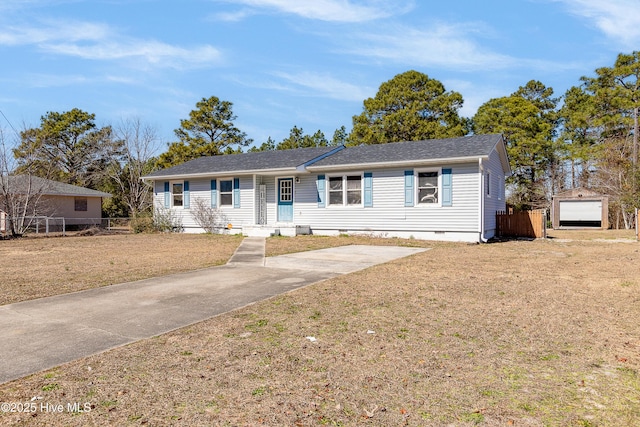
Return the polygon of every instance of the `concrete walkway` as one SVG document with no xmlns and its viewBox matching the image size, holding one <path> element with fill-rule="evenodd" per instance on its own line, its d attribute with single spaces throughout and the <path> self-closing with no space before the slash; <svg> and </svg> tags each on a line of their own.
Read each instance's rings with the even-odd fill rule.
<svg viewBox="0 0 640 427">
<path fill-rule="evenodd" d="M 113 348 L 171 331 L 256 302 L 280 294 L 333 277 L 424 251 L 419 248 L 363 246 L 350 246 L 272 257 L 264 260 L 264 238 L 245 238 L 227 265 L 167 276 L 104 287 L 68 294 L 0 306 L 0 329 L 3 339 L 0 348 L 0 384 L 68 362 Z"/>
<path fill-rule="evenodd" d="M 226 265 L 253 266 L 264 266 L 265 260 L 265 251 L 266 239 L 261 237 L 246 237 L 244 239 Z"/>
</svg>

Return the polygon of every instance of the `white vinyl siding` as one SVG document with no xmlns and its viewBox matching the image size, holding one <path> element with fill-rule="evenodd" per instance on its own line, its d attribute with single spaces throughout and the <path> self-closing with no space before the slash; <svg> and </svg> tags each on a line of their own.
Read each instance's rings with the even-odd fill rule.
<svg viewBox="0 0 640 427">
<path fill-rule="evenodd" d="M 506 210 L 506 204 L 504 198 L 504 174 L 498 153 L 496 151 L 492 151 L 489 157 L 483 164 L 485 172 L 484 181 L 484 188 L 481 189 L 484 199 L 484 227 L 483 234 L 486 238 L 490 238 L 494 236 L 496 231 L 496 212 Z"/>
<path fill-rule="evenodd" d="M 239 179 L 240 208 L 236 208 L 232 205 L 228 206 L 219 207 L 224 216 L 225 222 L 233 225 L 234 228 L 253 224 L 254 218 L 254 203 L 253 180 L 253 176 L 244 176 Z M 211 206 L 211 178 L 205 178 L 201 179 L 189 179 L 189 196 L 191 209 L 176 208 L 172 210 L 174 214 L 181 222 L 185 232 L 203 232 L 195 221 L 192 214 L 195 201 L 202 198 L 205 202 L 205 206 Z M 160 209 L 164 209 L 164 181 L 156 181 L 154 185 L 155 187 L 154 206 Z M 220 193 L 220 186 L 218 180 L 218 187 L 216 192 Z M 224 178 L 221 180 L 229 180 L 233 181 L 233 178 Z"/>
<path fill-rule="evenodd" d="M 479 197 L 478 191 L 479 181 L 478 167 L 477 163 L 452 166 L 452 187 L 454 203 L 449 207 L 431 206 L 429 210 L 417 207 L 405 207 L 405 169 L 381 169 L 371 170 L 373 206 L 366 208 L 362 204 L 345 209 L 318 208 L 317 174 L 301 176 L 301 182 L 296 185 L 295 204 L 296 224 L 310 225 L 312 229 L 363 231 L 379 232 L 390 231 L 410 232 L 426 231 L 448 231 L 477 232 Z M 336 175 L 326 175 L 327 187 L 329 187 L 329 178 Z M 352 175 L 346 172 L 343 176 Z"/>
</svg>

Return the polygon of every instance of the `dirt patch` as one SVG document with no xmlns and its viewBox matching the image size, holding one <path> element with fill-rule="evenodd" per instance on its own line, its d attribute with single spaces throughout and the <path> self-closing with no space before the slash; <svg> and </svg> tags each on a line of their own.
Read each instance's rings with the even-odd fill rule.
<svg viewBox="0 0 640 427">
<path fill-rule="evenodd" d="M 447 244 L 407 241 L 402 243 L 429 245 L 433 250 L 327 281 L 167 334 L 88 358 L 0 386 L 3 402 L 36 402 L 35 413 L 0 412 L 2 425 L 197 425 L 266 426 L 364 425 L 387 426 L 495 425 L 540 426 L 638 425 L 640 421 L 640 292 L 640 246 L 636 244 L 605 245 L 595 240 L 518 241 L 481 245 Z M 311 237 L 269 239 L 267 247 L 271 253 L 285 253 L 301 247 L 328 247 L 352 242 L 363 245 L 364 239 Z M 62 414 L 45 410 L 63 404 Z M 369 244 L 388 244 L 381 239 L 368 239 Z M 77 403 L 79 411 L 67 410 L 67 405 Z"/>
<path fill-rule="evenodd" d="M 168 234 L 130 234 L 126 235 L 109 235 L 32 238 L 0 241 L 0 305 L 26 300 L 173 273 L 224 264 L 228 260 L 242 240 L 242 236 Z"/>
<path fill-rule="evenodd" d="M 580 229 L 563 229 L 557 230 L 549 229 L 547 233 L 548 238 L 552 240 L 584 240 L 591 241 L 593 240 L 606 241 L 631 242 L 635 240 L 635 230 L 602 230 Z"/>
</svg>

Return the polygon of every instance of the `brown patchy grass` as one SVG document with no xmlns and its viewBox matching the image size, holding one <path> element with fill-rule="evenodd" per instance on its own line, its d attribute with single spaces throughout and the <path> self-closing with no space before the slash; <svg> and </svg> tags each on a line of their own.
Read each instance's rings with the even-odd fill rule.
<svg viewBox="0 0 640 427">
<path fill-rule="evenodd" d="M 218 265 L 226 263 L 242 240 L 241 236 L 214 235 L 159 234 L 122 234 L 116 235 L 55 237 L 51 238 L 32 237 L 15 240 L 0 240 L 0 305 L 124 282 Z"/>
<path fill-rule="evenodd" d="M 318 425 L 505 426 L 616 426 L 640 424 L 640 245 L 630 240 L 606 243 L 610 234 L 603 232 L 571 240 L 565 235 L 544 241 L 517 241 L 480 245 L 430 243 L 431 251 L 329 280 L 169 333 L 71 363 L 0 386 L 2 402 L 25 402 L 36 396 L 36 404 L 90 403 L 92 411 L 79 413 L 0 414 L 2 425 L 151 425 L 314 426 Z M 268 239 L 269 253 L 284 253 L 304 247 L 323 247 L 347 243 L 389 244 L 386 239 L 309 237 Z"/>
</svg>

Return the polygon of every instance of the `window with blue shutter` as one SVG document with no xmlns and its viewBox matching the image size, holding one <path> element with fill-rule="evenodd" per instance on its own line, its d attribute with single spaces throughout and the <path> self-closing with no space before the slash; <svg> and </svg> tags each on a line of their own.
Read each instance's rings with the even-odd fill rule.
<svg viewBox="0 0 640 427">
<path fill-rule="evenodd" d="M 170 196 L 171 198 L 170 189 L 170 184 L 167 180 L 165 183 L 164 181 L 164 207 L 166 208 L 170 208 Z"/>
<path fill-rule="evenodd" d="M 364 175 L 364 207 L 372 207 L 373 205 L 372 194 L 372 173 L 370 172 L 365 172 Z"/>
<path fill-rule="evenodd" d="M 184 181 L 183 194 L 183 207 L 186 209 L 190 208 L 190 196 L 189 185 L 189 181 Z"/>
<path fill-rule="evenodd" d="M 218 204 L 217 197 L 217 181 L 215 180 L 211 180 L 210 186 L 211 194 L 211 207 L 213 208 L 217 208 L 217 202 Z"/>
<path fill-rule="evenodd" d="M 452 206 L 452 169 L 448 168 L 446 169 L 442 169 L 442 206 Z"/>
<path fill-rule="evenodd" d="M 325 202 L 326 197 L 325 182 L 325 175 L 318 175 L 317 180 L 317 190 L 318 194 L 317 199 L 318 207 L 323 209 L 326 205 L 326 200 Z"/>
<path fill-rule="evenodd" d="M 233 181 L 233 202 L 234 208 L 240 208 L 240 182 L 239 178 L 234 178 Z"/>
<path fill-rule="evenodd" d="M 414 174 L 413 170 L 404 171 L 405 185 L 405 206 L 414 206 Z"/>
</svg>

